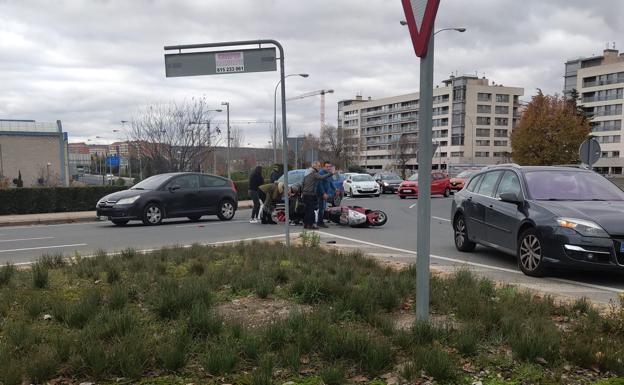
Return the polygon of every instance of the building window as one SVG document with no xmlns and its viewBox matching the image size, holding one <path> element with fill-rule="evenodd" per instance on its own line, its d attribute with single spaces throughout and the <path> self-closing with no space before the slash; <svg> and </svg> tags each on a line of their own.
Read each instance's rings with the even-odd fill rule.
<svg viewBox="0 0 624 385">
<path fill-rule="evenodd" d="M 506 146 L 508 145 L 508 141 L 504 140 L 495 140 L 494 142 L 494 146 Z"/>
<path fill-rule="evenodd" d="M 490 93 L 478 93 L 477 96 L 477 100 L 480 102 L 491 102 L 492 98 L 492 94 Z"/>
<path fill-rule="evenodd" d="M 598 106 L 593 109 L 593 115 L 591 110 L 587 111 L 589 115 L 598 116 L 602 116 L 621 115 L 622 113 L 622 104 L 612 104 L 614 105 Z"/>
<path fill-rule="evenodd" d="M 593 122 L 591 123 L 592 127 L 592 132 L 616 131 L 618 131 L 621 129 L 621 120 L 608 120 L 606 121 Z"/>
<path fill-rule="evenodd" d="M 462 135 L 452 135 L 451 140 L 451 145 L 463 145 L 464 143 L 464 136 Z"/>
<path fill-rule="evenodd" d="M 448 106 L 444 106 L 442 107 L 435 107 L 434 106 L 432 115 L 434 116 L 439 115 L 445 115 L 449 113 L 449 108 Z"/>
<path fill-rule="evenodd" d="M 507 94 L 496 94 L 496 102 L 499 103 L 508 103 L 509 101 L 509 95 Z"/>
<path fill-rule="evenodd" d="M 465 101 L 466 97 L 466 86 L 456 86 L 455 88 L 454 86 L 453 97 L 453 101 Z"/>
<path fill-rule="evenodd" d="M 509 153 L 507 152 L 494 152 L 493 155 L 494 157 L 501 158 L 505 158 L 509 156 Z"/>
<path fill-rule="evenodd" d="M 598 136 L 594 138 L 600 143 L 620 143 L 621 139 L 621 136 L 619 135 L 608 135 L 604 136 Z"/>
<path fill-rule="evenodd" d="M 499 138 L 504 137 L 504 138 L 508 137 L 508 130 L 504 129 L 495 129 L 494 132 L 494 137 L 498 137 Z"/>
<path fill-rule="evenodd" d="M 445 94 L 443 95 L 434 96 L 433 99 L 433 104 L 436 104 L 448 102 L 450 99 L 450 98 L 449 94 Z"/>
<path fill-rule="evenodd" d="M 476 131 L 476 136 L 479 137 L 489 137 L 490 135 L 490 129 L 477 128 Z"/>
<path fill-rule="evenodd" d="M 479 151 L 475 152 L 475 157 L 489 157 L 489 152 L 485 151 Z"/>
<path fill-rule="evenodd" d="M 464 152 L 462 151 L 458 151 L 456 152 L 451 152 L 451 157 L 462 157 L 464 156 Z"/>
<path fill-rule="evenodd" d="M 477 105 L 477 112 L 480 113 L 491 113 L 491 105 Z"/>
<path fill-rule="evenodd" d="M 477 125 L 490 125 L 491 123 L 491 118 L 489 117 L 477 117 Z"/>
<path fill-rule="evenodd" d="M 433 127 L 448 126 L 448 118 L 441 118 L 439 119 L 433 119 L 432 123 L 433 125 Z"/>
<path fill-rule="evenodd" d="M 477 145 L 475 146 L 490 146 L 490 140 L 476 140 L 475 144 Z"/>
<path fill-rule="evenodd" d="M 508 118 L 497 118 L 499 117 L 495 118 L 495 125 L 498 126 L 507 126 L 509 122 Z"/>
<path fill-rule="evenodd" d="M 509 106 L 496 106 L 495 109 L 495 113 L 498 114 L 505 114 L 505 115 L 509 114 Z"/>
</svg>

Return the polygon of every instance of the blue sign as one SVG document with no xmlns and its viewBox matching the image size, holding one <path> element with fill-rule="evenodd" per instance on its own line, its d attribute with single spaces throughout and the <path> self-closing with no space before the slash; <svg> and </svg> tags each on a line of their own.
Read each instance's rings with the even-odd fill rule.
<svg viewBox="0 0 624 385">
<path fill-rule="evenodd" d="M 108 155 L 106 159 L 106 165 L 112 167 L 116 167 L 120 165 L 120 157 L 117 155 Z"/>
</svg>

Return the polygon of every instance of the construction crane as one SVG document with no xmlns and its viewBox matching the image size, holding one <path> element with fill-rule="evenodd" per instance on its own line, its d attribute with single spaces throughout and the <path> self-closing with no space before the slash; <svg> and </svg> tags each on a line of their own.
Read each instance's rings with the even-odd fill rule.
<svg viewBox="0 0 624 385">
<path fill-rule="evenodd" d="M 288 101 L 296 100 L 314 96 L 319 95 L 321 96 L 320 113 L 320 123 L 321 135 L 325 127 L 325 94 L 334 93 L 334 89 L 326 89 L 328 90 L 322 89 L 324 90 L 319 90 L 306 93 L 291 98 L 285 99 Z"/>
</svg>

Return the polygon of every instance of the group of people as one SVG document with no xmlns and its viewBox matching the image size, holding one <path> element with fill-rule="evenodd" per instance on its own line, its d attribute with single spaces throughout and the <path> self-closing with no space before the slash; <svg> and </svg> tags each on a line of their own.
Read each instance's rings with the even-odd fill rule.
<svg viewBox="0 0 624 385">
<path fill-rule="evenodd" d="M 326 228 L 323 218 L 323 214 L 327 205 L 328 200 L 333 198 L 336 191 L 331 182 L 331 178 L 335 172 L 330 162 L 323 162 L 316 161 L 305 171 L 302 185 L 292 185 L 289 189 L 291 221 L 297 223 L 302 215 L 304 229 L 317 229 L 321 227 Z M 278 181 L 281 176 L 278 166 L 275 166 L 271 174 L 270 183 L 265 185 L 261 166 L 257 166 L 249 177 L 249 194 L 253 202 L 253 206 L 250 223 L 276 223 L 272 218 L 273 211 L 284 194 L 284 183 Z M 315 214 L 318 209 L 318 215 Z"/>
</svg>

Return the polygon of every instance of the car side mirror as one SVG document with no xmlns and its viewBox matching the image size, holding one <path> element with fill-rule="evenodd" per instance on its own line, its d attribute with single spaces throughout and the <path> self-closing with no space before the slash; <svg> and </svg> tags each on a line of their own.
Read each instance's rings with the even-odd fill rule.
<svg viewBox="0 0 624 385">
<path fill-rule="evenodd" d="M 168 189 L 171 192 L 173 192 L 182 188 L 181 187 L 180 185 L 171 185 L 173 186 L 169 186 Z"/>
<path fill-rule="evenodd" d="M 522 203 L 523 201 L 519 196 L 518 194 L 514 193 L 504 193 L 500 194 L 500 200 L 503 202 L 518 204 Z"/>
</svg>

